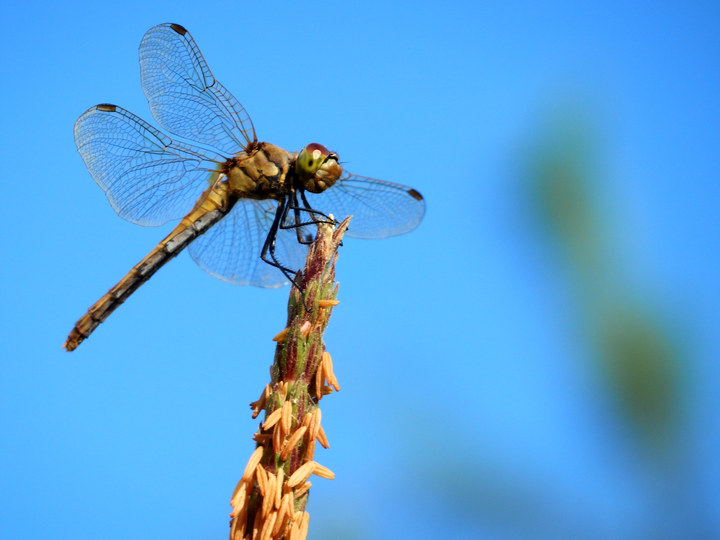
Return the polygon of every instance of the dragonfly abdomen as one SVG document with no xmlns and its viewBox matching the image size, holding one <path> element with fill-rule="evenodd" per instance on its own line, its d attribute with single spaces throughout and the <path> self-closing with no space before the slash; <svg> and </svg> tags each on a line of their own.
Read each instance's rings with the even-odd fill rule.
<svg viewBox="0 0 720 540">
<path fill-rule="evenodd" d="M 127 273 L 122 279 L 94 304 L 87 311 L 76 323 L 63 346 L 68 351 L 72 351 L 85 339 L 118 307 L 145 282 L 170 260 L 176 256 L 194 240 L 209 229 L 229 212 L 237 199 L 231 196 L 226 182 L 224 179 L 208 189 L 190 213 L 186 215 L 176 227 L 146 256 Z"/>
</svg>

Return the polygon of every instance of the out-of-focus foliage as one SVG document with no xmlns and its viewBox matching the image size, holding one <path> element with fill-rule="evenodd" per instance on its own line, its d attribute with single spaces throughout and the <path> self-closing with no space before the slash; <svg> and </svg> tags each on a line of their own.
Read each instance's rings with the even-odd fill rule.
<svg viewBox="0 0 720 540">
<path fill-rule="evenodd" d="M 429 481 L 412 484 L 417 490 L 429 489 L 442 511 L 462 517 L 473 538 L 571 538 L 575 539 L 634 538 L 710 538 L 713 525 L 706 520 L 704 495 L 699 491 L 684 443 L 687 382 L 691 358 L 673 326 L 672 314 L 663 310 L 664 300 L 634 285 L 622 256 L 633 233 L 614 204 L 622 195 L 614 191 L 604 169 L 598 165 L 603 159 L 599 134 L 587 114 L 573 109 L 552 118 L 524 145 L 515 162 L 522 163 L 518 195 L 529 218 L 526 222 L 540 231 L 526 231 L 540 240 L 565 288 L 565 323 L 581 345 L 574 362 L 579 371 L 588 373 L 605 409 L 603 432 L 617 434 L 629 462 L 633 463 L 626 485 L 645 484 L 645 511 L 616 523 L 610 522 L 600 507 L 593 508 L 592 496 L 572 495 L 563 484 L 552 480 L 552 472 L 530 462 L 518 462 L 516 452 L 499 450 L 495 441 L 488 440 L 487 447 L 474 447 L 466 461 L 451 453 L 422 458 L 416 469 L 431 471 Z M 599 451 L 613 453 L 613 443 Z M 471 426 L 482 433 L 482 424 Z"/>
<path fill-rule="evenodd" d="M 677 423 L 682 410 L 683 366 L 667 314 L 654 307 L 663 303 L 649 297 L 646 291 L 634 290 L 624 272 L 623 241 L 634 233 L 625 226 L 626 220 L 611 209 L 612 198 L 619 196 L 607 188 L 613 185 L 597 165 L 602 161 L 587 114 L 569 111 L 554 120 L 530 152 L 527 178 L 534 212 L 561 261 L 561 268 L 576 301 L 569 316 L 578 320 L 590 351 L 587 357 L 596 359 L 598 369 L 623 418 L 642 440 L 646 450 L 654 453 L 677 450 Z"/>
</svg>

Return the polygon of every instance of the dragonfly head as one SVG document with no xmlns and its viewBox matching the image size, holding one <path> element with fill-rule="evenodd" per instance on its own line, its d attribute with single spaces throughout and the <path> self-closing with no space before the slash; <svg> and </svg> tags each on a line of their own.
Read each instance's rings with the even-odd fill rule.
<svg viewBox="0 0 720 540">
<path fill-rule="evenodd" d="M 325 147 L 317 143 L 311 143 L 304 148 L 298 155 L 295 164 L 295 168 L 303 188 L 308 191 L 314 193 L 320 193 L 333 185 L 338 179 L 342 173 L 342 168 L 338 161 L 338 155 L 330 151 Z"/>
</svg>

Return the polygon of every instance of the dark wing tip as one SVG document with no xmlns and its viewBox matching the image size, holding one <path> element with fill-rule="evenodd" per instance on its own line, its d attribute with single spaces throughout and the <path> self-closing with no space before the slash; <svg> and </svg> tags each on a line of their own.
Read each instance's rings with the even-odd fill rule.
<svg viewBox="0 0 720 540">
<path fill-rule="evenodd" d="M 100 104 L 95 107 L 97 110 L 107 112 L 114 112 L 118 109 L 116 105 L 104 103 L 105 104 Z"/>
<path fill-rule="evenodd" d="M 185 35 L 188 31 L 181 25 L 174 23 L 170 23 L 170 28 L 174 30 L 176 32 L 181 35 Z"/>
<path fill-rule="evenodd" d="M 413 189 L 409 189 L 407 193 L 416 200 L 421 201 L 424 199 L 423 197 L 417 190 Z"/>
</svg>

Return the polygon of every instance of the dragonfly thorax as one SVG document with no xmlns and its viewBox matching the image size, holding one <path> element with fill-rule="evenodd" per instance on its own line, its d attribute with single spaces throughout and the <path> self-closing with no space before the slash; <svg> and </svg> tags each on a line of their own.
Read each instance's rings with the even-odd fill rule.
<svg viewBox="0 0 720 540">
<path fill-rule="evenodd" d="M 284 197 L 290 190 L 292 186 L 289 176 L 293 163 L 293 155 L 287 151 L 275 145 L 265 142 L 261 142 L 256 144 L 250 152 L 240 152 L 224 164 L 223 169 L 231 189 L 241 198 L 262 199 L 276 199 Z"/>
</svg>

